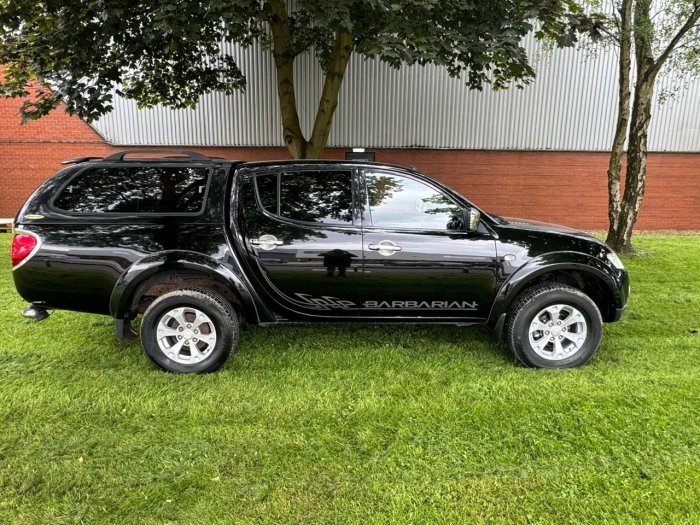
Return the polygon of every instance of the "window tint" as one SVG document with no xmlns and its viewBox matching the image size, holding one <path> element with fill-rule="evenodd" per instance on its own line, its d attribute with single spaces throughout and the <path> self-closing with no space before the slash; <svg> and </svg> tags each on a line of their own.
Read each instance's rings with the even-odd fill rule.
<svg viewBox="0 0 700 525">
<path fill-rule="evenodd" d="M 365 175 L 372 225 L 380 227 L 402 227 L 414 229 L 453 230 L 464 230 L 464 225 L 462 208 L 456 205 L 446 196 L 423 183 L 407 177 L 381 173 L 369 173 Z"/>
<path fill-rule="evenodd" d="M 268 212 L 277 214 L 284 218 L 305 222 L 329 224 L 348 225 L 352 224 L 352 174 L 348 171 L 302 171 L 298 172 L 284 172 L 279 175 L 265 175 L 256 177 L 256 184 L 262 205 Z M 278 196 L 277 177 L 280 176 Z"/>
<path fill-rule="evenodd" d="M 268 174 L 256 177 L 256 181 L 257 189 L 261 204 L 265 210 L 273 214 L 278 214 L 278 174 Z"/>
<path fill-rule="evenodd" d="M 209 172 L 209 168 L 139 166 L 97 168 L 82 172 L 65 188 L 55 202 L 55 207 L 76 213 L 190 213 L 199 211 L 202 207 Z"/>
</svg>

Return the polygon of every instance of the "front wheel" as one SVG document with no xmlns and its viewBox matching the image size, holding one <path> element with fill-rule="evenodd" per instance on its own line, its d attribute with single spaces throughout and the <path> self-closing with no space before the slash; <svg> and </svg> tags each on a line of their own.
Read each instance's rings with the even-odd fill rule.
<svg viewBox="0 0 700 525">
<path fill-rule="evenodd" d="M 156 299 L 144 313 L 141 329 L 142 345 L 147 356 L 158 366 L 167 371 L 181 373 L 204 373 L 216 371 L 224 364 L 237 345 L 239 329 L 237 317 L 229 302 L 217 293 L 206 289 L 190 288 L 171 291 Z"/>
<path fill-rule="evenodd" d="M 531 288 L 523 292 L 514 302 L 510 312 L 507 331 L 507 341 L 516 359 L 526 366 L 541 368 L 570 368 L 582 365 L 591 359 L 599 346 L 602 334 L 602 317 L 595 303 L 585 294 L 579 290 L 569 286 L 558 284 L 548 284 Z"/>
</svg>

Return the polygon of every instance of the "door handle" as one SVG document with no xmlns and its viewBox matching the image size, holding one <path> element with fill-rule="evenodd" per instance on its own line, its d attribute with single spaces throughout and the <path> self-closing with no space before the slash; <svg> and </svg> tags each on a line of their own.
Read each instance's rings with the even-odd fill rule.
<svg viewBox="0 0 700 525">
<path fill-rule="evenodd" d="M 279 246 L 284 244 L 282 240 L 278 240 L 275 236 L 267 234 L 269 235 L 263 235 L 257 239 L 252 239 L 249 241 L 251 245 L 258 246 L 263 250 L 272 250 Z"/>
<path fill-rule="evenodd" d="M 398 246 L 375 244 L 370 244 L 368 248 L 371 250 L 378 251 L 384 251 L 397 252 L 402 250 L 402 246 Z"/>
<path fill-rule="evenodd" d="M 397 245 L 393 242 L 389 240 L 383 240 L 376 244 L 369 244 L 368 247 L 369 250 L 378 251 L 380 255 L 389 256 L 396 252 L 402 251 L 402 247 Z"/>
</svg>

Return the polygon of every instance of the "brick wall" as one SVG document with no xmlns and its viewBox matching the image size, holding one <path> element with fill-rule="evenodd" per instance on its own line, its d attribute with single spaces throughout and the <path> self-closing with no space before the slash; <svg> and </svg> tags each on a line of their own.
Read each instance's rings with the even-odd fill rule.
<svg viewBox="0 0 700 525">
<path fill-rule="evenodd" d="M 407 163 L 455 188 L 483 208 L 500 214 L 551 222 L 589 230 L 607 230 L 607 178 L 608 154 L 596 152 L 538 152 L 418 150 L 400 151 L 392 150 L 376 155 L 382 161 Z M 649 153 L 647 184 L 641 212 L 636 226 L 637 230 L 700 230 L 700 153 Z"/>
<path fill-rule="evenodd" d="M 535 152 L 380 149 L 376 151 L 376 161 L 409 165 L 448 184 L 485 209 L 501 214 L 557 223 L 583 229 L 607 229 L 606 173 L 608 156 L 604 153 L 570 152 Z M 51 174 L 61 168 L 60 161 L 67 158 L 86 155 L 102 156 L 121 149 L 106 144 L 92 128 L 79 119 L 58 111 L 38 121 L 19 126 L 18 101 L 0 99 L 0 218 L 13 217 L 24 201 L 39 184 Z M 700 154 L 653 154 L 649 154 L 647 191 L 637 227 L 644 230 L 665 229 L 700 230 Z M 279 148 L 189 148 L 209 155 L 246 160 L 255 160 L 288 158 L 287 150 Z M 343 158 L 345 150 L 328 150 L 325 156 L 329 158 Z"/>
</svg>

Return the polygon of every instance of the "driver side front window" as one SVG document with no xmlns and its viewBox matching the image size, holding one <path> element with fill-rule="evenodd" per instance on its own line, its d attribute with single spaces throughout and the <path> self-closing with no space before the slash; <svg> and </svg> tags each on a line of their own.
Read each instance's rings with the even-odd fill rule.
<svg viewBox="0 0 700 525">
<path fill-rule="evenodd" d="M 430 230 L 464 230 L 463 209 L 446 196 L 420 181 L 407 177 L 381 172 L 367 172 L 365 176 L 371 224 L 376 227 L 421 229 Z"/>
</svg>

